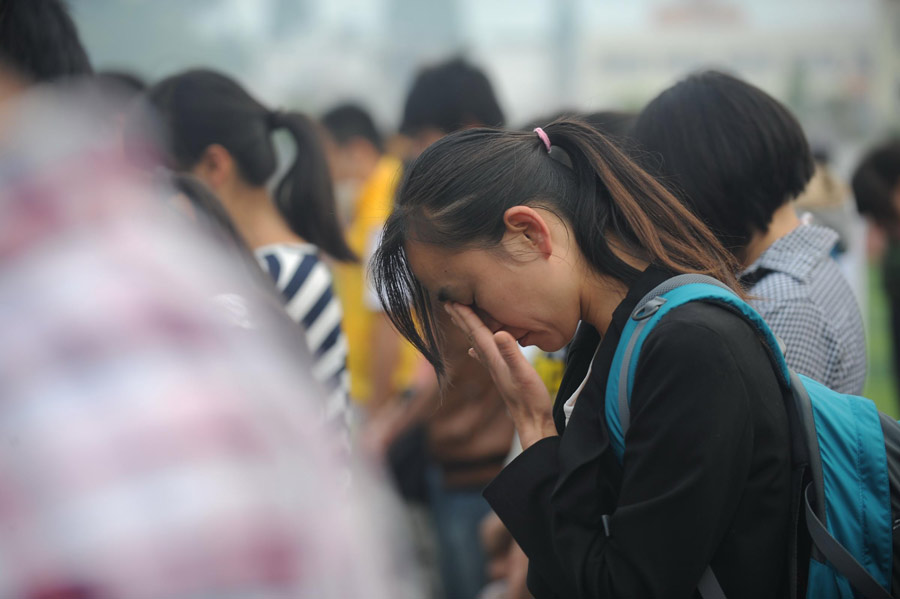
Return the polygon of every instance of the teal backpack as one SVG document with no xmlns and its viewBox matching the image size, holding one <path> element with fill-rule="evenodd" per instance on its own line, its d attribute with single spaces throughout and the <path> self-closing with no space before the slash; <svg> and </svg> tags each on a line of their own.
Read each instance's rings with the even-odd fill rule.
<svg viewBox="0 0 900 599">
<path fill-rule="evenodd" d="M 894 566 L 893 539 L 900 517 L 900 424 L 878 412 L 872 400 L 843 394 L 788 369 L 779 342 L 761 316 L 724 284 L 708 276 L 678 275 L 655 288 L 638 302 L 625 327 L 615 352 L 605 395 L 606 420 L 613 450 L 621 465 L 630 418 L 630 397 L 641 347 L 650 331 L 669 310 L 692 301 L 712 302 L 732 310 L 753 325 L 764 342 L 785 393 L 792 446 L 792 515 L 803 520 L 811 542 L 806 592 L 807 599 L 854 598 L 889 599 Z M 697 588 L 703 599 L 726 599 L 711 567 L 706 569 Z M 791 535 L 791 597 L 797 597 L 799 590 L 797 559 L 801 530 Z"/>
</svg>

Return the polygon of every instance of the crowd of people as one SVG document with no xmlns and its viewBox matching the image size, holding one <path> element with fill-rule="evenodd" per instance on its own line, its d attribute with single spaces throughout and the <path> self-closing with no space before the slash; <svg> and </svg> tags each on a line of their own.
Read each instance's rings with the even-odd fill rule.
<svg viewBox="0 0 900 599">
<path fill-rule="evenodd" d="M 486 73 L 461 57 L 422 67 L 407 93 L 397 133 L 383 132 L 360 103 L 342 103 L 316 115 L 266 105 L 233 77 L 206 68 L 190 69 L 149 84 L 126 72 L 95 73 L 65 6 L 57 0 L 10 0 L 0 10 L 0 370 L 5 390 L 0 419 L 0 596 L 25 599 L 262 597 L 477 599 L 664 597 L 788 597 L 794 590 L 788 555 L 793 520 L 792 441 L 782 384 L 758 332 L 733 311 L 703 301 L 677 308 L 647 335 L 634 369 L 625 449 L 615 451 L 605 418 L 610 385 L 622 383 L 615 354 L 627 323 L 646 295 L 679 274 L 709 275 L 751 304 L 780 340 L 789 368 L 846 394 L 861 395 L 868 368 L 861 308 L 836 258 L 844 250 L 842 226 L 797 209 L 820 168 L 797 118 L 772 96 L 733 75 L 712 71 L 689 74 L 635 113 L 563 111 L 518 128 L 507 121 Z M 891 310 L 896 371 L 900 361 L 900 139 L 872 148 L 852 177 L 852 194 L 880 249 Z"/>
</svg>

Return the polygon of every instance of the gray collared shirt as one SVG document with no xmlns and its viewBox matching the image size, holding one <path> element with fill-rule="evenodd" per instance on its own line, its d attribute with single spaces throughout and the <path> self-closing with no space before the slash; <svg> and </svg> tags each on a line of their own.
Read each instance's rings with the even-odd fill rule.
<svg viewBox="0 0 900 599">
<path fill-rule="evenodd" d="M 846 393 L 861 394 L 865 382 L 867 361 L 864 326 L 859 307 L 852 291 L 831 254 L 839 236 L 832 230 L 816 225 L 801 225 L 768 248 L 741 276 L 748 276 L 763 268 L 771 272 L 760 279 L 749 291 L 751 302 L 786 347 L 785 357 L 789 366 L 796 371 L 818 381 L 835 390 Z"/>
</svg>

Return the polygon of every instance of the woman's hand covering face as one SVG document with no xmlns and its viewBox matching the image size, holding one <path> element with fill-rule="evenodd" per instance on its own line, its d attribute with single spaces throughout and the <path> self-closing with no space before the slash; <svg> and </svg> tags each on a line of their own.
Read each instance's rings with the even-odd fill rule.
<svg viewBox="0 0 900 599">
<path fill-rule="evenodd" d="M 535 370 L 522 353 L 514 337 L 504 329 L 493 333 L 470 307 L 454 302 L 447 302 L 443 305 L 454 323 L 466 336 L 470 344 L 469 355 L 476 359 L 488 370 L 512 417 L 524 449 L 543 438 L 557 435 L 552 416 L 552 401 L 543 382 Z"/>
</svg>

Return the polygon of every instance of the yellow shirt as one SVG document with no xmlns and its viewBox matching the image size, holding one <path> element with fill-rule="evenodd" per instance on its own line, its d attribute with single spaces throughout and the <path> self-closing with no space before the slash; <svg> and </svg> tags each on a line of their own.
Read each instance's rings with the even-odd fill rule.
<svg viewBox="0 0 900 599">
<path fill-rule="evenodd" d="M 565 368 L 565 350 L 561 350 L 553 353 L 542 352 L 533 359 L 533 366 L 549 391 L 551 397 L 555 398 L 561 384 L 562 378 Z"/>
<path fill-rule="evenodd" d="M 372 294 L 367 287 L 365 263 L 375 240 L 392 209 L 394 196 L 402 168 L 401 161 L 385 155 L 379 162 L 375 170 L 363 186 L 357 200 L 354 217 L 346 233 L 347 244 L 362 261 L 356 264 L 339 264 L 334 268 L 336 288 L 344 310 L 343 327 L 349 343 L 348 365 L 351 381 L 350 395 L 357 403 L 366 404 L 372 392 L 371 372 L 372 366 L 371 356 L 377 349 L 372 346 L 373 327 L 380 314 L 365 297 Z M 400 393 L 412 385 L 418 354 L 412 345 L 403 339 L 398 367 L 393 375 L 394 393 Z"/>
</svg>

